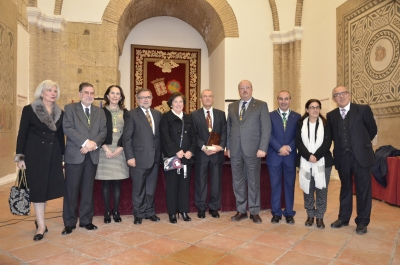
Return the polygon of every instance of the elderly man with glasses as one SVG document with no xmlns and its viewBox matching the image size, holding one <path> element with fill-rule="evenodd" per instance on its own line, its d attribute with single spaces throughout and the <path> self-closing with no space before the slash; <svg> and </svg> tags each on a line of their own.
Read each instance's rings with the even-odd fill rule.
<svg viewBox="0 0 400 265">
<path fill-rule="evenodd" d="M 370 106 L 366 105 L 361 105 L 350 102 L 351 96 L 346 87 L 342 86 L 338 86 L 332 90 L 333 101 L 337 103 L 338 107 L 327 114 L 327 118 L 331 128 L 332 139 L 334 142 L 334 148 L 333 152 L 335 167 L 338 171 L 341 182 L 339 215 L 337 220 L 331 224 L 331 228 L 338 228 L 348 225 L 352 214 L 353 198 L 352 188 L 353 184 L 353 174 L 356 187 L 357 217 L 354 220 L 357 225 L 356 234 L 367 234 L 367 227 L 370 221 L 372 200 L 371 181 L 371 168 L 375 161 L 375 157 L 371 142 L 377 133 L 377 126 Z"/>
</svg>

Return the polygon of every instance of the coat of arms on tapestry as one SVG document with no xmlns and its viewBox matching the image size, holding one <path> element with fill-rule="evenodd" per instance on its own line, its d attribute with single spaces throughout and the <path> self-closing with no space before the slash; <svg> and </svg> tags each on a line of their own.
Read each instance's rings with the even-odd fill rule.
<svg viewBox="0 0 400 265">
<path fill-rule="evenodd" d="M 152 107 L 164 113 L 170 109 L 167 103 L 170 96 L 175 92 L 181 92 L 186 98 L 185 112 L 189 113 L 197 109 L 198 105 L 198 98 L 200 87 L 200 71 L 201 49 L 192 49 L 169 47 L 148 46 L 138 45 L 131 45 L 131 102 L 135 102 L 136 91 L 142 88 L 146 88 L 151 90 L 153 95 Z"/>
</svg>

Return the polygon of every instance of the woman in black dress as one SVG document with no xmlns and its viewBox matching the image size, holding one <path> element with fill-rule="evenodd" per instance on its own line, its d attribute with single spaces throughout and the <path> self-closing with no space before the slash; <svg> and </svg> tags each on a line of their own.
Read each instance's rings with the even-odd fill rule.
<svg viewBox="0 0 400 265">
<path fill-rule="evenodd" d="M 30 190 L 30 201 L 33 203 L 36 215 L 35 225 L 37 229 L 36 234 L 33 239 L 36 241 L 43 239 L 44 233 L 48 231 L 45 222 L 45 209 L 47 201 L 64 196 L 64 179 L 62 163 L 65 147 L 64 136 L 62 124 L 63 116 L 63 112 L 56 102 L 60 95 L 60 89 L 57 83 L 50 80 L 44 80 L 37 88 L 34 94 L 35 101 L 23 108 L 17 140 L 16 153 L 15 160 L 17 163 L 18 168 L 26 170 L 27 183 Z"/>
<path fill-rule="evenodd" d="M 162 145 L 162 151 L 165 158 L 170 157 L 177 156 L 181 159 L 183 166 L 181 170 L 176 170 L 164 171 L 166 179 L 166 188 L 167 210 L 169 216 L 169 220 L 172 224 L 177 222 L 176 213 L 181 214 L 184 221 L 192 221 L 188 215 L 190 198 L 190 180 L 192 164 L 194 163 L 193 155 L 196 149 L 197 138 L 192 121 L 191 116 L 183 112 L 184 106 L 186 102 L 185 97 L 179 92 L 173 93 L 168 101 L 171 110 L 163 114 L 160 124 L 161 139 Z M 181 144 L 181 134 L 183 136 Z M 182 132 L 182 125 L 183 127 L 183 135 Z"/>
</svg>

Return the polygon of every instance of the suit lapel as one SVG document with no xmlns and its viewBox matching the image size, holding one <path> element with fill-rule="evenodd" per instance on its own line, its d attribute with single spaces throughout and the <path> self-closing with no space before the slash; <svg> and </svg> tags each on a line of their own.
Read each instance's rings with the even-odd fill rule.
<svg viewBox="0 0 400 265">
<path fill-rule="evenodd" d="M 79 118 L 88 130 L 90 130 L 90 126 L 88 126 L 88 121 L 83 108 L 82 103 L 77 103 L 76 107 L 76 111 Z"/>
<path fill-rule="evenodd" d="M 281 116 L 279 112 L 277 111 L 279 110 L 275 110 L 273 113 L 274 120 L 275 119 L 276 119 L 281 131 L 284 131 L 283 121 Z"/>
<path fill-rule="evenodd" d="M 240 101 L 235 102 L 233 103 L 233 107 L 235 115 L 235 117 L 236 117 L 238 121 L 240 121 L 239 114 L 239 105 Z"/>
<path fill-rule="evenodd" d="M 93 126 L 96 122 L 98 118 L 99 112 L 98 114 L 98 109 L 93 107 L 93 104 L 91 107 L 90 120 L 90 124 L 89 129 L 90 131 L 93 127 Z"/>
<path fill-rule="evenodd" d="M 219 117 L 215 111 L 214 107 L 213 110 L 213 118 L 214 118 L 213 122 L 213 126 L 212 126 L 214 131 L 215 131 L 214 128 L 216 125 L 220 123 L 220 121 Z M 208 130 L 208 127 L 207 128 Z"/>
<path fill-rule="evenodd" d="M 156 113 L 154 109 L 150 109 L 154 122 L 154 126 L 155 126 L 154 131 L 154 135 L 157 135 L 158 134 L 158 130 L 159 130 L 158 126 L 156 126 L 156 123 L 157 125 L 159 121 L 158 120 L 157 115 L 154 114 Z M 147 121 L 147 118 L 146 119 Z"/>
<path fill-rule="evenodd" d="M 356 105 L 350 103 L 350 111 L 348 112 L 349 118 L 349 131 L 354 123 L 354 120 L 357 114 L 357 112 L 358 110 Z"/>
</svg>

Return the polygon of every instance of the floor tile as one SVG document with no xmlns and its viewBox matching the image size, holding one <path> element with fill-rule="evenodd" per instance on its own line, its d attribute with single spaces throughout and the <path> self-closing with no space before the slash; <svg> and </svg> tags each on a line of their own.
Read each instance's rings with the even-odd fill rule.
<svg viewBox="0 0 400 265">
<path fill-rule="evenodd" d="M 223 252 L 229 252 L 237 248 L 245 243 L 246 241 L 238 239 L 231 237 L 220 235 L 215 235 L 210 237 L 206 239 L 201 241 L 196 245 L 200 246 L 205 247 Z"/>
<path fill-rule="evenodd" d="M 367 265 L 372 264 L 370 265 L 377 264 L 389 264 L 390 259 L 390 255 L 385 253 L 373 252 L 347 247 L 340 253 L 340 254 L 337 258 L 337 260 L 353 263 Z"/>
<path fill-rule="evenodd" d="M 257 243 L 262 244 L 276 248 L 287 249 L 289 249 L 298 242 L 298 238 L 287 235 L 283 235 L 275 233 L 269 231 L 265 233 L 254 239 L 253 242 Z"/>
<path fill-rule="evenodd" d="M 249 243 L 233 251 L 233 254 L 254 261 L 272 263 L 285 253 L 285 250 L 274 248 L 267 246 L 251 243 Z"/>
<path fill-rule="evenodd" d="M 134 246 L 145 243 L 149 241 L 151 241 L 159 237 L 158 235 L 148 233 L 139 231 L 131 231 L 131 232 L 114 236 L 108 239 L 116 243 L 124 244 L 130 246 Z"/>
<path fill-rule="evenodd" d="M 30 263 L 30 265 L 55 265 L 53 264 L 62 265 L 70 265 L 72 264 L 77 265 L 81 265 L 86 264 L 91 261 L 91 259 L 81 254 L 76 253 L 71 251 L 67 251 L 52 256 L 35 261 Z"/>
<path fill-rule="evenodd" d="M 160 259 L 160 256 L 141 250 L 135 248 L 131 248 L 114 255 L 107 258 L 103 259 L 103 261 L 110 265 L 129 265 L 136 264 L 134 265 L 148 264 L 156 260 Z"/>
<path fill-rule="evenodd" d="M 188 248 L 187 248 L 176 253 L 171 255 L 170 258 L 172 259 L 181 261 L 187 264 L 200 265 L 210 264 L 215 261 L 223 257 L 224 255 L 223 253 L 213 250 L 196 246 L 192 246 Z"/>
<path fill-rule="evenodd" d="M 233 237 L 238 239 L 247 240 L 245 241 L 250 240 L 254 238 L 259 235 L 260 231 L 255 229 L 245 227 L 237 226 L 233 226 L 235 227 L 231 227 L 225 230 L 220 232 L 221 235 L 224 235 Z"/>
<path fill-rule="evenodd" d="M 333 259 L 341 249 L 341 246 L 331 244 L 322 242 L 318 242 L 305 239 L 296 244 L 292 249 L 292 251 L 296 251 L 300 253 L 316 256 L 324 258 Z"/>
<path fill-rule="evenodd" d="M 77 252 L 87 255 L 95 259 L 101 259 L 109 257 L 121 252 L 129 248 L 129 247 L 121 244 L 117 244 L 108 240 L 104 239 L 101 239 L 101 240 L 90 243 L 76 249 Z"/>
<path fill-rule="evenodd" d="M 189 247 L 190 245 L 187 243 L 171 239 L 162 237 L 158 238 L 143 244 L 137 246 L 137 248 L 161 255 L 166 256 L 176 252 L 182 249 Z"/>
<path fill-rule="evenodd" d="M 41 240 L 44 242 L 38 242 L 35 244 L 20 248 L 9 251 L 10 254 L 24 262 L 28 262 L 40 259 L 60 253 L 65 251 L 66 250 L 62 248 L 48 242 Z"/>
<path fill-rule="evenodd" d="M 330 264 L 331 260 L 319 257 L 312 256 L 305 254 L 293 251 L 289 251 L 276 261 L 274 264 L 279 265 L 284 265 L 305 264 L 311 264 L 326 265 Z"/>
<path fill-rule="evenodd" d="M 212 264 L 215 265 L 244 265 L 242 264 L 249 265 L 265 265 L 266 263 L 253 260 L 246 259 L 245 257 L 241 257 L 234 255 L 227 255 L 225 256 L 214 263 Z"/>
<path fill-rule="evenodd" d="M 171 233 L 167 235 L 168 237 L 193 244 L 205 238 L 209 237 L 212 234 L 198 229 L 188 228 L 184 228 L 181 230 L 179 230 Z"/>
</svg>

